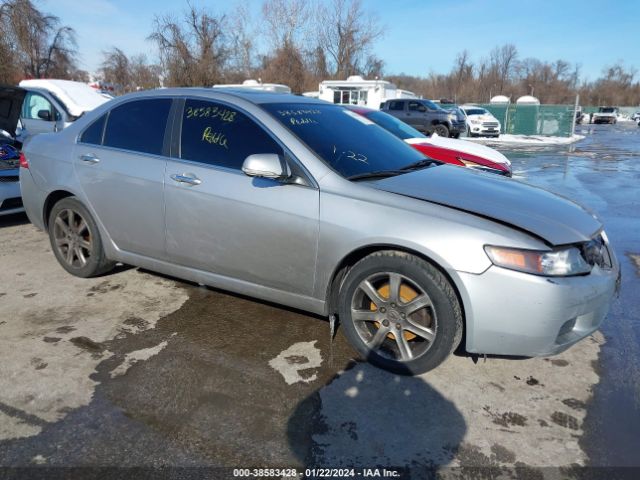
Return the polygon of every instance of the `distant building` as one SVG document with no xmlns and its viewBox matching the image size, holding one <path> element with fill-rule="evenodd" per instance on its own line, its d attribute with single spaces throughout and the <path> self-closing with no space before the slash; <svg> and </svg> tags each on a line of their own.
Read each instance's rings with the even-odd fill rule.
<svg viewBox="0 0 640 480">
<path fill-rule="evenodd" d="M 291 93 L 291 89 L 287 86 L 282 84 L 267 83 L 263 83 L 259 80 L 248 79 L 241 84 L 222 84 L 214 85 L 213 88 L 237 88 L 258 90 L 265 91 L 284 93 Z"/>
<path fill-rule="evenodd" d="M 418 98 L 414 93 L 409 91 L 400 89 L 391 82 L 383 80 L 368 80 L 364 79 L 360 76 L 349 76 L 346 81 L 338 80 L 330 80 L 322 81 L 319 85 L 319 93 L 318 98 L 335 104 L 356 105 L 377 109 L 379 109 L 382 102 L 390 99 L 407 98 Z"/>
</svg>

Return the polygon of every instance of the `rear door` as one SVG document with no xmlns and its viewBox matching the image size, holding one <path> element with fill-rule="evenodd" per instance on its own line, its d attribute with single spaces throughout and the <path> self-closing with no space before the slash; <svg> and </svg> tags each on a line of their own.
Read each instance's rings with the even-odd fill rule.
<svg viewBox="0 0 640 480">
<path fill-rule="evenodd" d="M 166 159 L 163 155 L 165 147 L 164 141 L 172 100 L 168 98 L 145 98 L 120 104 L 91 124 L 81 135 L 74 152 L 75 169 L 85 194 L 93 210 L 119 248 L 126 251 L 156 258 L 164 256 L 164 222 L 163 187 Z"/>
<path fill-rule="evenodd" d="M 167 253 L 175 263 L 297 294 L 311 295 L 313 290 L 319 223 L 319 190 L 311 185 L 289 184 L 274 180 L 246 176 L 240 168 L 247 155 L 262 153 L 286 154 L 285 149 L 252 117 L 231 105 L 196 99 L 187 99 L 181 114 L 180 128 L 176 136 L 179 144 L 174 158 L 168 160 L 165 185 Z M 294 168 L 298 164 L 291 159 Z"/>
</svg>

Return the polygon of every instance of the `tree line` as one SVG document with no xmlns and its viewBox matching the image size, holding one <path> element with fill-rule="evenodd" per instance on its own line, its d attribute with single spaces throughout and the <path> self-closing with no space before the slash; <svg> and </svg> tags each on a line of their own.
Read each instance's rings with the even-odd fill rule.
<svg viewBox="0 0 640 480">
<path fill-rule="evenodd" d="M 385 28 L 373 12 L 366 9 L 361 0 L 263 0 L 257 21 L 243 2 L 222 13 L 194 6 L 187 0 L 185 10 L 152 17 L 152 31 L 147 40 L 158 48 L 158 58 L 153 60 L 143 54 L 127 55 L 118 44 L 105 51 L 97 76 L 99 80 L 114 86 L 117 93 L 167 86 L 209 86 L 221 83 L 239 83 L 248 78 L 289 85 L 295 93 L 317 90 L 320 80 L 343 79 L 355 74 L 370 78 L 383 78 L 427 98 L 446 98 L 459 102 L 487 102 L 491 96 L 500 94 L 515 98 L 532 93 L 544 103 L 573 103 L 576 94 L 580 94 L 583 105 L 637 105 L 640 101 L 640 85 L 636 70 L 620 61 L 603 69 L 602 75 L 593 82 L 581 79 L 580 65 L 562 60 L 550 62 L 532 58 L 521 58 L 515 44 L 496 46 L 487 56 L 474 62 L 466 49 L 456 55 L 450 71 L 445 73 L 431 72 L 423 76 L 400 74 L 385 74 L 385 62 L 374 53 L 375 44 L 383 39 Z M 87 81 L 90 74 L 78 68 L 78 48 L 75 32 L 58 18 L 41 11 L 32 0 L 0 0 L 0 83 L 14 84 L 23 78 L 51 77 Z"/>
</svg>

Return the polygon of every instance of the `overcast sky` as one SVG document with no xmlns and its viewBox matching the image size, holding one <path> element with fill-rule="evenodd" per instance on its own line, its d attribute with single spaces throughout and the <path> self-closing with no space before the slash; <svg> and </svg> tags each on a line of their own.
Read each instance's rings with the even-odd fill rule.
<svg viewBox="0 0 640 480">
<path fill-rule="evenodd" d="M 374 53 L 385 61 L 385 74 L 401 73 L 425 75 L 432 71 L 442 73 L 449 71 L 458 52 L 467 49 L 475 61 L 486 55 L 494 46 L 509 43 L 515 44 L 521 58 L 532 57 L 550 61 L 561 59 L 582 65 L 582 78 L 595 79 L 601 74 L 602 68 L 622 59 L 625 64 L 640 69 L 639 27 L 640 23 L 640 1 L 632 0 L 603 1 L 599 0 L 453 0 L 363 0 L 364 8 L 375 13 L 386 30 L 385 37 L 375 45 Z M 42 0 L 38 3 L 44 11 L 60 16 L 62 22 L 76 29 L 82 68 L 94 73 L 102 60 L 101 52 L 116 45 L 128 54 L 146 53 L 153 60 L 157 54 L 155 45 L 147 40 L 155 14 L 178 13 L 186 9 L 186 2 L 179 0 Z M 233 4 L 231 0 L 193 0 L 193 4 L 219 12 Z M 259 20 L 261 0 L 245 0 L 252 8 L 254 22 Z"/>
</svg>

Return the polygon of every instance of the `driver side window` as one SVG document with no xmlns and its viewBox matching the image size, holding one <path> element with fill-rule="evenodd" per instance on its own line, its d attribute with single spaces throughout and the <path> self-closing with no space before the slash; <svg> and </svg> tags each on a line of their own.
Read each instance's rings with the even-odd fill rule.
<svg viewBox="0 0 640 480">
<path fill-rule="evenodd" d="M 409 103 L 408 107 L 410 111 L 415 111 L 422 112 L 426 111 L 426 109 L 424 105 L 422 103 L 418 102 L 409 102 Z"/>
<path fill-rule="evenodd" d="M 49 117 L 50 121 L 57 119 L 58 116 L 56 111 L 52 104 L 43 95 L 31 92 L 27 94 L 23 103 L 22 113 L 21 117 L 25 119 L 36 120 L 46 120 L 39 116 L 39 112 L 45 111 L 49 112 Z"/>
<path fill-rule="evenodd" d="M 232 107 L 204 100 L 187 99 L 185 103 L 182 119 L 181 146 L 181 158 L 211 165 L 241 170 L 244 161 L 249 155 L 269 153 L 283 155 L 283 149 L 265 130 L 246 115 Z"/>
</svg>

